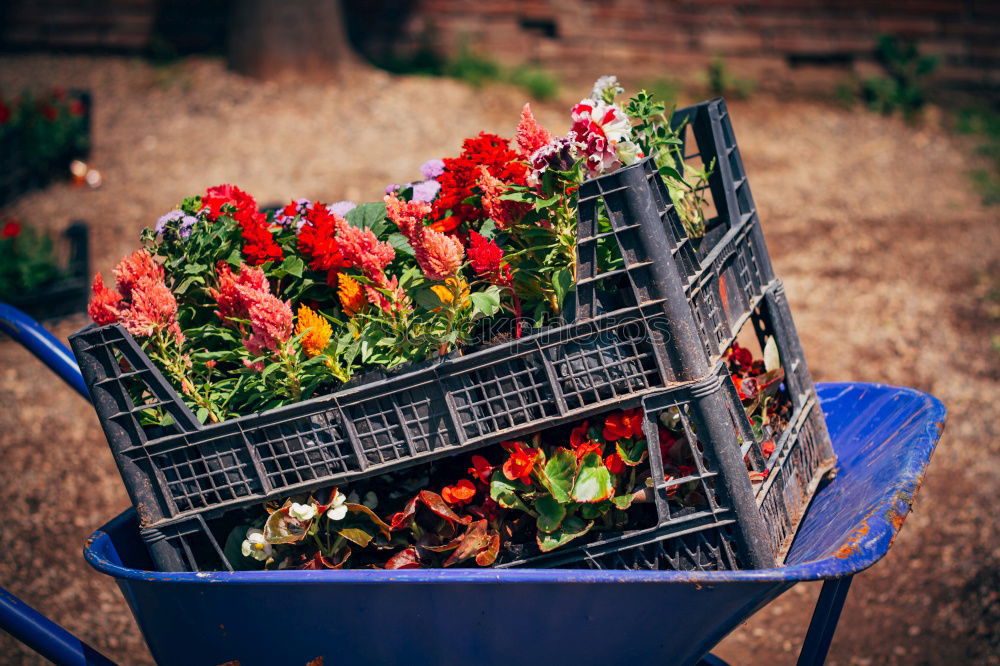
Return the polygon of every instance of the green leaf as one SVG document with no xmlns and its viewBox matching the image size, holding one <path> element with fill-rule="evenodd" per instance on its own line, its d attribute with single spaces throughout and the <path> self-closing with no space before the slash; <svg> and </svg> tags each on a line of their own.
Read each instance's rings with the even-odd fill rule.
<svg viewBox="0 0 1000 666">
<path fill-rule="evenodd" d="M 496 227 L 495 221 L 491 219 L 487 219 L 482 225 L 479 232 L 485 239 L 490 240 L 495 236 Z"/>
<path fill-rule="evenodd" d="M 441 308 L 444 304 L 436 293 L 431 289 L 421 289 L 414 294 L 414 299 L 418 305 L 427 310 L 432 311 Z"/>
<path fill-rule="evenodd" d="M 491 498 L 505 508 L 516 508 L 527 513 L 530 511 L 517 494 L 517 491 L 521 489 L 522 484 L 507 480 L 502 471 L 498 470 L 493 473 L 491 478 L 490 489 L 490 494 Z"/>
<path fill-rule="evenodd" d="M 364 530 L 359 528 L 346 528 L 337 531 L 338 534 L 344 538 L 364 548 L 370 543 L 373 538 L 373 536 Z"/>
<path fill-rule="evenodd" d="M 642 439 L 630 439 L 626 440 L 619 440 L 616 444 L 616 449 L 619 455 L 627 466 L 633 467 L 638 465 L 645 459 L 647 452 L 646 440 Z"/>
<path fill-rule="evenodd" d="M 410 256 L 415 256 L 415 251 L 406 238 L 402 233 L 393 233 L 388 236 L 387 241 L 397 252 Z"/>
<path fill-rule="evenodd" d="M 553 288 L 556 294 L 557 300 L 561 307 L 564 300 L 569 291 L 573 288 L 573 279 L 571 271 L 567 268 L 562 268 L 553 274 Z"/>
<path fill-rule="evenodd" d="M 543 467 L 545 484 L 555 500 L 561 503 L 569 503 L 570 495 L 577 466 L 575 453 L 571 450 L 559 447 Z"/>
<path fill-rule="evenodd" d="M 210 413 L 208 409 L 204 407 L 199 407 L 196 413 L 196 417 L 199 422 L 203 424 L 207 422 Z"/>
<path fill-rule="evenodd" d="M 595 519 L 605 514 L 611 508 L 611 504 L 606 501 L 602 502 L 582 505 L 580 511 L 581 516 L 585 519 Z"/>
<path fill-rule="evenodd" d="M 500 308 L 500 300 L 496 294 L 488 291 L 474 292 L 470 296 L 473 305 L 474 311 L 488 317 L 494 315 Z"/>
<path fill-rule="evenodd" d="M 382 202 L 371 202 L 360 204 L 346 214 L 345 218 L 352 226 L 369 229 L 377 236 L 381 234 L 387 227 L 385 220 L 386 216 L 386 205 Z"/>
<path fill-rule="evenodd" d="M 628 494 L 626 495 L 614 497 L 612 501 L 617 508 L 623 511 L 629 509 L 635 499 L 633 494 Z"/>
<path fill-rule="evenodd" d="M 568 543 L 573 540 L 587 533 L 593 525 L 593 521 L 584 521 L 578 517 L 574 516 L 569 516 L 563 520 L 561 527 L 551 533 L 547 533 L 539 532 L 536 538 L 537 543 L 541 552 L 549 552 Z"/>
<path fill-rule="evenodd" d="M 610 472 L 604 465 L 599 454 L 591 452 L 584 457 L 579 467 L 571 494 L 572 500 L 586 503 L 603 501 L 611 498 L 614 492 Z"/>
<path fill-rule="evenodd" d="M 538 514 L 537 521 L 537 526 L 540 531 L 547 533 L 551 533 L 559 527 L 566 515 L 566 507 L 551 496 L 545 495 L 537 500 L 533 506 Z"/>
<path fill-rule="evenodd" d="M 299 256 L 289 256 L 283 261 L 279 267 L 279 270 L 283 271 L 287 274 L 299 278 L 301 278 L 306 265 Z"/>
</svg>

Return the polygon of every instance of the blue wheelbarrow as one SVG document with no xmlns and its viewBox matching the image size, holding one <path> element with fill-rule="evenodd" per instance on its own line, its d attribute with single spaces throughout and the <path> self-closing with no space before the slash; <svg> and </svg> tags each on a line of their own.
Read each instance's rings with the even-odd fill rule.
<svg viewBox="0 0 1000 666">
<path fill-rule="evenodd" d="M 83 555 L 95 569 L 115 578 L 156 661 L 166 664 L 309 664 L 343 664 L 604 663 L 722 664 L 708 652 L 735 627 L 800 581 L 824 581 L 799 658 L 799 664 L 823 663 L 853 577 L 885 556 L 909 511 L 943 427 L 946 409 L 935 397 L 910 389 L 858 383 L 819 384 L 819 394 L 839 462 L 835 479 L 816 493 L 782 569 L 711 572 L 510 569 L 302 571 L 190 573 L 155 573 L 140 538 L 134 511 L 125 511 L 90 536 Z M 110 663 L 104 656 L 5 591 L 0 597 L 0 627 L 57 664 Z M 14 309 L 0 305 L 0 328 L 27 347 L 83 396 L 87 392 L 70 352 L 40 326 Z"/>
</svg>

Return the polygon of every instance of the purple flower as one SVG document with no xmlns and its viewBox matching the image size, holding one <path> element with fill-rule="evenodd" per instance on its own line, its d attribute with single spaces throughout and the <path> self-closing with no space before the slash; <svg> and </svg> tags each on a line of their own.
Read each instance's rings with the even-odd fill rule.
<svg viewBox="0 0 1000 666">
<path fill-rule="evenodd" d="M 568 137 L 558 138 L 535 151 L 528 160 L 533 169 L 532 178 L 536 183 L 547 169 L 552 169 L 558 171 L 568 171 L 574 163 L 573 151 L 575 146 L 575 134 Z"/>
<path fill-rule="evenodd" d="M 438 159 L 432 159 L 425 162 L 420 168 L 421 173 L 425 180 L 429 180 L 434 179 L 444 173 L 444 164 L 442 160 Z"/>
<path fill-rule="evenodd" d="M 386 195 L 392 194 L 400 189 L 400 185 L 396 184 L 391 184 L 386 186 L 385 191 Z"/>
<path fill-rule="evenodd" d="M 189 215 L 185 215 L 182 219 L 179 228 L 179 234 L 182 239 L 186 239 L 191 235 L 192 229 L 198 220 L 196 217 Z"/>
<path fill-rule="evenodd" d="M 344 217 L 348 212 L 356 207 L 356 203 L 349 201 L 343 201 L 337 202 L 328 206 L 328 210 L 332 213 L 340 217 Z"/>
<path fill-rule="evenodd" d="M 435 180 L 427 180 L 425 181 L 412 184 L 412 201 L 431 203 L 441 189 L 441 184 Z"/>
<path fill-rule="evenodd" d="M 160 217 L 155 224 L 155 231 L 158 235 L 163 233 L 167 226 L 167 225 L 184 217 L 185 216 L 185 212 L 179 209 L 175 209 Z"/>
</svg>

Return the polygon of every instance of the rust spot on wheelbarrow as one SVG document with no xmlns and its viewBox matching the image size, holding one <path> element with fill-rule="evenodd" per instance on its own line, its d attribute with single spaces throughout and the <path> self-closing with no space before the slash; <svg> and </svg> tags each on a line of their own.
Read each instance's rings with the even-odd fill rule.
<svg viewBox="0 0 1000 666">
<path fill-rule="evenodd" d="M 861 540 L 870 532 L 870 527 L 868 521 L 872 514 L 870 513 L 863 518 L 861 522 L 851 533 L 847 538 L 843 545 L 835 552 L 835 556 L 841 559 L 846 559 L 859 552 Z"/>
</svg>

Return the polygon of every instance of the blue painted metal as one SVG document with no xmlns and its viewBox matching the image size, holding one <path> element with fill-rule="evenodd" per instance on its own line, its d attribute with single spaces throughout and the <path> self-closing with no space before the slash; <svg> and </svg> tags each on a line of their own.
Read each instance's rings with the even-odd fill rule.
<svg viewBox="0 0 1000 666">
<path fill-rule="evenodd" d="M 113 664 L 109 659 L 10 593 L 0 589 L 0 627 L 21 642 L 56 664 L 71 666 L 99 666 Z"/>
<path fill-rule="evenodd" d="M 0 330 L 25 347 L 82 396 L 89 401 L 89 393 L 74 357 L 69 349 L 43 327 L 29 316 L 14 307 L 0 303 Z"/>
<path fill-rule="evenodd" d="M 157 661 L 168 664 L 219 663 L 237 659 L 244 666 L 269 663 L 305 663 L 321 655 L 336 664 L 365 663 L 457 664 L 510 662 L 625 663 L 636 660 L 693 665 L 743 620 L 798 582 L 850 577 L 884 557 L 909 510 L 943 426 L 946 410 L 936 398 L 917 391 L 874 384 L 820 384 L 819 393 L 839 460 L 837 478 L 817 493 L 782 569 L 708 572 L 488 569 L 381 571 L 308 571 L 209 573 L 153 573 L 132 511 L 124 512 L 90 537 L 84 555 L 97 570 L 115 577 Z M 822 603 L 817 633 L 829 645 L 838 595 L 846 594 L 846 585 L 833 588 Z"/>
<path fill-rule="evenodd" d="M 824 663 L 845 601 L 851 584 L 853 580 L 853 575 L 825 580 L 818 600 L 797 662 L 798 666 L 807 666 Z"/>
</svg>

